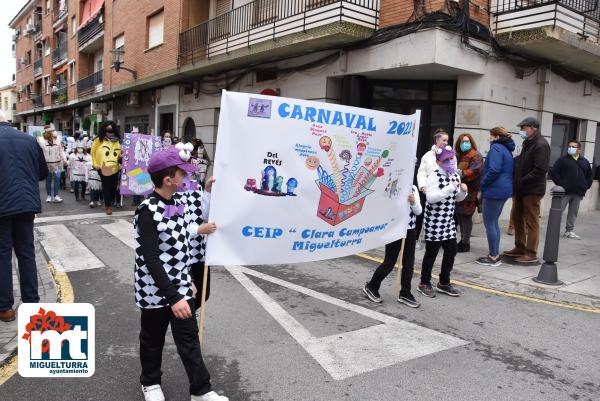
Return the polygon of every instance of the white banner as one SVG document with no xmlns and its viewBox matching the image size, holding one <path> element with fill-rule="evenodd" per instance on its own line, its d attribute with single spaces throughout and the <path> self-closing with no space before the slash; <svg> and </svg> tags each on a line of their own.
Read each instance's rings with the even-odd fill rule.
<svg viewBox="0 0 600 401">
<path fill-rule="evenodd" d="M 408 116 L 346 106 L 295 99 L 223 91 L 214 169 L 215 182 L 211 200 L 210 221 L 216 222 L 218 230 L 208 237 L 206 261 L 210 265 L 239 265 L 294 263 L 341 257 L 379 247 L 405 236 L 408 222 L 409 208 L 407 200 L 413 180 L 420 111 Z"/>
</svg>

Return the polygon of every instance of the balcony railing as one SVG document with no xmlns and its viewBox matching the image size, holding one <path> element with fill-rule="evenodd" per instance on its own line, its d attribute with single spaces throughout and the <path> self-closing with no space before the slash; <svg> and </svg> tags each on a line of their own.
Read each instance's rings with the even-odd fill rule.
<svg viewBox="0 0 600 401">
<path fill-rule="evenodd" d="M 53 68 L 55 68 L 61 64 L 63 62 L 67 60 L 68 49 L 68 45 L 66 40 L 60 42 L 57 48 L 53 49 L 52 54 L 52 62 Z"/>
<path fill-rule="evenodd" d="M 493 28 L 495 33 L 499 34 L 522 30 L 544 27 L 558 27 L 577 34 L 584 38 L 588 38 L 593 41 L 600 42 L 600 11 L 599 0 L 490 0 L 490 11 L 493 16 Z"/>
<path fill-rule="evenodd" d="M 78 35 L 78 45 L 80 48 L 95 37 L 101 33 L 104 29 L 103 17 L 103 13 L 100 13 L 79 30 Z"/>
<path fill-rule="evenodd" d="M 61 20 L 66 16 L 68 15 L 68 9 L 66 6 L 62 9 L 55 9 L 53 12 L 53 22 L 55 23 Z"/>
<path fill-rule="evenodd" d="M 94 93 L 102 92 L 103 76 L 103 69 L 82 79 L 77 82 L 77 91 L 80 96 L 87 95 Z"/>
<path fill-rule="evenodd" d="M 57 88 L 52 91 L 51 96 L 52 104 L 55 106 L 66 104 L 68 99 L 67 96 L 67 85 L 65 84 Z"/>
<path fill-rule="evenodd" d="M 217 17 L 202 23 L 180 34 L 179 60 L 181 64 L 193 63 L 197 60 L 216 56 L 240 49 L 295 33 L 304 33 L 309 29 L 340 22 L 351 23 L 373 29 L 377 28 L 379 13 L 379 0 L 256 0 Z"/>
<path fill-rule="evenodd" d="M 34 76 L 38 77 L 37 76 L 42 74 L 42 68 L 43 60 L 44 59 L 40 58 L 34 61 Z"/>
<path fill-rule="evenodd" d="M 41 95 L 32 95 L 31 98 L 32 104 L 34 109 L 37 108 L 42 108 L 43 106 L 43 96 Z"/>
</svg>

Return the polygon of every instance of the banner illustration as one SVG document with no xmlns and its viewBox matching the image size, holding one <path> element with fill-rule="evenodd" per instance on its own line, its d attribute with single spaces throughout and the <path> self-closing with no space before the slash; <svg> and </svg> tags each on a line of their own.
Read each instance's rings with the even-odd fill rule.
<svg viewBox="0 0 600 401">
<path fill-rule="evenodd" d="M 292 263 L 340 257 L 382 246 L 406 235 L 409 211 L 407 198 L 412 186 L 420 111 L 408 116 L 333 104 L 278 97 L 223 91 L 214 169 L 216 182 L 212 190 L 210 220 L 216 222 L 219 229 L 207 238 L 207 264 L 265 264 Z"/>
<path fill-rule="evenodd" d="M 122 153 L 123 157 L 120 181 L 120 195 L 145 195 L 153 191 L 154 187 L 147 169 L 149 160 L 153 152 L 160 150 L 162 146 L 160 137 L 141 134 L 125 133 L 122 148 Z"/>
</svg>

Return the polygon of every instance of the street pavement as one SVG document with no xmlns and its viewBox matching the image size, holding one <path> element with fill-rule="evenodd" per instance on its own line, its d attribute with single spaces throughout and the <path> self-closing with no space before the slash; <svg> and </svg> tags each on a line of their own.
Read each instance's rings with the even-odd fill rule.
<svg viewBox="0 0 600 401">
<path fill-rule="evenodd" d="M 567 282 L 562 288 L 540 288 L 530 280 L 539 267 L 504 266 L 490 270 L 471 262 L 485 251 L 485 238 L 477 225 L 471 253 L 458 256 L 454 278 L 461 282 L 462 297 L 454 299 L 440 294 L 434 299 L 422 299 L 422 308 L 411 309 L 397 303 L 393 274 L 382 285 L 383 304 L 375 305 L 364 298 L 360 289 L 375 270 L 381 250 L 367 252 L 369 259 L 359 256 L 293 265 L 212 267 L 212 290 L 207 306 L 206 335 L 202 350 L 216 390 L 229 396 L 232 401 L 259 400 L 291 401 L 362 400 L 600 400 L 600 322 L 598 272 L 599 251 L 595 238 L 600 212 L 581 216 L 577 232 L 585 238 L 581 241 L 560 240 L 559 277 Z M 140 314 L 133 301 L 132 280 L 133 264 L 131 206 L 118 211 L 119 215 L 107 217 L 99 210 L 90 210 L 85 203 L 77 205 L 68 193 L 62 205 L 45 205 L 36 227 L 39 255 L 66 270 L 78 302 L 90 302 L 96 307 L 96 374 L 86 379 L 38 379 L 13 376 L 0 386 L 0 400 L 143 400 L 139 385 L 138 331 Z M 189 400 L 187 378 L 169 334 L 163 357 L 163 387 L 168 400 Z M 513 237 L 503 237 L 503 248 L 508 248 Z M 4 323 L 0 323 L 0 337 L 9 331 Z M 40 276 L 48 269 L 42 260 L 39 264 Z"/>
</svg>

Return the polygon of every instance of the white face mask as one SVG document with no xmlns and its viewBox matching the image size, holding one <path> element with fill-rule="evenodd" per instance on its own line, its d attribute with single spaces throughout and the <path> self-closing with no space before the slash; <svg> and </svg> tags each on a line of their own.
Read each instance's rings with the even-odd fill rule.
<svg viewBox="0 0 600 401">
<path fill-rule="evenodd" d="M 528 136 L 526 131 L 522 130 L 520 132 L 519 130 L 519 135 L 520 135 L 522 139 L 526 139 L 527 137 Z"/>
<path fill-rule="evenodd" d="M 171 138 L 167 138 L 169 137 L 163 139 L 163 145 L 166 146 L 170 146 L 172 143 Z"/>
</svg>

